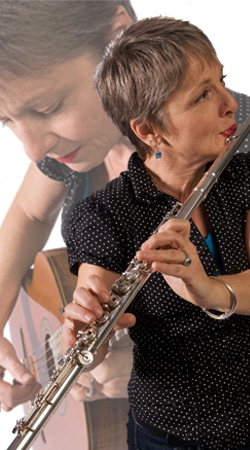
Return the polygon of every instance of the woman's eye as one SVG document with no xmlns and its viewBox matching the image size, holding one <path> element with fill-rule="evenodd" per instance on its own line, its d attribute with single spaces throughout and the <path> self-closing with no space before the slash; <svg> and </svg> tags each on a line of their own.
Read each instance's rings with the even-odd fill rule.
<svg viewBox="0 0 250 450">
<path fill-rule="evenodd" d="M 64 100 L 60 101 L 58 105 L 51 110 L 44 111 L 42 111 L 38 113 L 44 116 L 51 116 L 59 112 L 60 112 L 63 102 L 63 101 Z"/>
<path fill-rule="evenodd" d="M 49 116 L 55 114 L 57 112 L 57 108 L 54 109 L 54 110 L 42 112 L 40 113 L 45 116 Z"/>
<path fill-rule="evenodd" d="M 228 75 L 222 75 L 220 80 L 222 84 L 225 84 L 225 81 L 224 81 L 227 76 Z"/>
<path fill-rule="evenodd" d="M 48 117 L 53 115 L 56 110 L 51 110 L 53 111 L 39 111 L 38 114 L 44 117 Z"/>
<path fill-rule="evenodd" d="M 0 119 L 0 123 L 1 123 L 3 129 L 5 126 L 6 126 L 9 121 L 9 119 Z"/>
<path fill-rule="evenodd" d="M 208 92 L 206 89 L 200 96 L 198 99 L 198 101 L 205 100 L 207 97 Z"/>
</svg>

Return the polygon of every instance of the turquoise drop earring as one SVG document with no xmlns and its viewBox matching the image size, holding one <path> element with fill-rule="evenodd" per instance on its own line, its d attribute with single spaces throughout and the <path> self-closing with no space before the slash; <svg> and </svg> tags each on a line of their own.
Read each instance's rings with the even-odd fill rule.
<svg viewBox="0 0 250 450">
<path fill-rule="evenodd" d="M 159 151 L 158 150 L 155 154 L 155 158 L 157 159 L 162 158 L 162 153 Z"/>
<path fill-rule="evenodd" d="M 155 149 L 155 158 L 158 159 L 162 158 L 162 153 L 159 151 L 158 146 L 158 144 Z"/>
</svg>

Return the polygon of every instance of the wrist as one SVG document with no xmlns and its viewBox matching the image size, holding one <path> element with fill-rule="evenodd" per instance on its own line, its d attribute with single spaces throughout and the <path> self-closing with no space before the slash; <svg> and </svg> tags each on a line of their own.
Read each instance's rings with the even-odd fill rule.
<svg viewBox="0 0 250 450">
<path fill-rule="evenodd" d="M 223 320 L 229 318 L 235 311 L 237 307 L 237 301 L 235 293 L 231 287 L 226 281 L 219 277 L 210 277 L 210 279 L 217 283 L 217 288 L 214 284 L 216 291 L 212 290 L 213 294 L 213 298 L 216 298 L 216 305 L 209 307 L 218 311 L 223 311 L 223 314 L 217 314 L 211 313 L 206 307 L 201 309 L 211 317 L 217 320 Z"/>
</svg>

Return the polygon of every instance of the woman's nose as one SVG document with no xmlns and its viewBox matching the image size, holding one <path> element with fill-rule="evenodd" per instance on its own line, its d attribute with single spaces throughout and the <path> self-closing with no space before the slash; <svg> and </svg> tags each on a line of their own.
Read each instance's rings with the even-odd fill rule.
<svg viewBox="0 0 250 450">
<path fill-rule="evenodd" d="M 39 161 L 43 159 L 49 152 L 57 146 L 58 142 L 58 137 L 47 129 L 46 125 L 42 126 L 33 123 L 32 125 L 16 124 L 12 129 L 15 134 L 22 142 L 26 153 L 29 158 L 33 161 Z"/>
<path fill-rule="evenodd" d="M 221 99 L 220 113 L 222 117 L 229 114 L 233 114 L 237 111 L 238 107 L 238 104 L 234 97 L 231 94 L 226 88 L 223 88 L 223 91 Z"/>
</svg>

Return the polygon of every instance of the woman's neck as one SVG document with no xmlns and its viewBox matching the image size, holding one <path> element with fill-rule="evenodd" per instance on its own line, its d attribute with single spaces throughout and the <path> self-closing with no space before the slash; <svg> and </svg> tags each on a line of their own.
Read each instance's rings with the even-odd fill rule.
<svg viewBox="0 0 250 450">
<path fill-rule="evenodd" d="M 170 166 L 169 162 L 164 163 L 164 158 L 158 160 L 153 157 L 147 159 L 144 164 L 151 178 L 157 189 L 177 199 L 180 203 L 184 203 L 190 194 L 202 177 L 206 168 L 206 164 L 202 165 L 200 164 L 194 165 L 184 164 L 180 165 L 176 162 L 174 166 Z M 192 216 L 193 221 L 203 237 L 207 237 L 211 228 L 211 224 L 203 202 L 195 211 Z"/>
<path fill-rule="evenodd" d="M 109 151 L 104 160 L 104 164 L 105 164 L 108 175 L 108 179 L 109 181 L 119 176 L 121 172 L 127 170 L 128 165 L 128 161 L 131 155 L 136 149 L 128 142 L 130 141 L 124 139 L 118 143 Z"/>
<path fill-rule="evenodd" d="M 128 161 L 131 155 L 135 150 L 129 143 L 128 141 L 124 142 L 122 141 L 117 144 L 109 151 L 104 160 L 102 164 L 92 169 L 89 174 L 90 184 L 89 191 L 89 195 L 97 190 L 101 189 L 110 181 L 119 176 L 121 172 L 127 170 Z"/>
<path fill-rule="evenodd" d="M 157 189 L 165 193 L 174 197 L 182 203 L 187 199 L 190 194 L 202 177 L 206 168 L 206 164 L 185 164 L 183 163 L 179 165 L 177 161 L 173 164 L 163 158 L 157 159 L 153 156 L 145 160 L 144 164 L 151 178 Z"/>
</svg>

